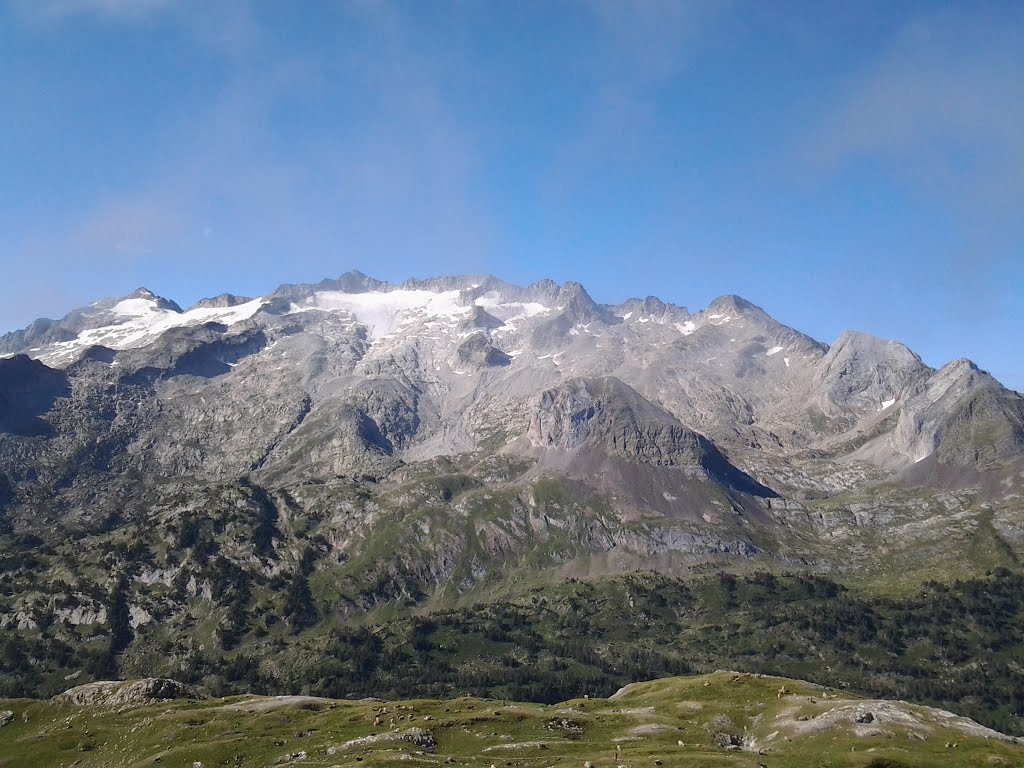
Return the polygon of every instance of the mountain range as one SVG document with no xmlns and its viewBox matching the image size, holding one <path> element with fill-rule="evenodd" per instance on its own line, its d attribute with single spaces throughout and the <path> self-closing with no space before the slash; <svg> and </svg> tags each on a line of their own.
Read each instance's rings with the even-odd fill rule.
<svg viewBox="0 0 1024 768">
<path fill-rule="evenodd" d="M 439 611 L 465 610 L 585 580 L 615 584 L 638 571 L 674 581 L 720 573 L 806 574 L 887 594 L 941 581 L 1018 571 L 1024 546 L 1024 399 L 966 359 L 932 369 L 905 345 L 849 330 L 829 345 L 788 327 L 740 296 L 724 295 L 697 312 L 650 297 L 609 305 L 595 303 L 580 283 L 541 281 L 522 288 L 490 276 L 443 277 L 392 284 L 351 272 L 314 285 L 285 285 L 255 299 L 223 293 L 186 309 L 145 289 L 77 309 L 59 320 L 42 319 L 0 338 L 0 527 L 5 561 L 0 569 L 0 629 L 24 658 L 49 660 L 22 674 L 11 693 L 57 689 L 67 674 L 139 670 L 212 652 L 223 661 L 242 648 L 313 643 L 317 632 Z"/>
</svg>

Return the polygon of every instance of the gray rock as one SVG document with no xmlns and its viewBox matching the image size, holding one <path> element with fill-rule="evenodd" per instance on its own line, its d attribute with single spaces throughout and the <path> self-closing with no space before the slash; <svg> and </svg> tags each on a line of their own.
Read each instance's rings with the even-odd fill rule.
<svg viewBox="0 0 1024 768">
<path fill-rule="evenodd" d="M 415 727 L 403 730 L 396 730 L 385 733 L 362 737 L 350 740 L 341 745 L 341 749 L 347 749 L 371 746 L 384 743 L 406 743 L 414 745 L 421 749 L 430 750 L 436 748 L 436 742 L 433 734 L 430 730 Z"/>
<path fill-rule="evenodd" d="M 157 678 L 148 678 L 134 681 L 100 681 L 77 686 L 55 696 L 53 700 L 59 703 L 82 707 L 105 707 L 112 708 L 130 706 L 143 706 L 160 701 L 189 698 L 202 698 L 193 688 L 173 680 Z"/>
</svg>

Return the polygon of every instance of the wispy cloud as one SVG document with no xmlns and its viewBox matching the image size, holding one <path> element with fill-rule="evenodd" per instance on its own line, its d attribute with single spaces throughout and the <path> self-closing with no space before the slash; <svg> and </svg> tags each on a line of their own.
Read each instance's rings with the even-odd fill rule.
<svg viewBox="0 0 1024 768">
<path fill-rule="evenodd" d="M 970 6 L 956 11 L 941 11 L 915 20 L 899 33 L 888 50 L 849 83 L 838 104 L 821 125 L 811 145 L 814 163 L 824 172 L 837 172 L 866 159 L 880 160 L 898 182 L 911 185 L 917 193 L 939 198 L 956 213 L 976 217 L 988 224 L 1020 217 L 1024 210 L 1024 8 L 1011 5 L 1008 10 Z"/>
<path fill-rule="evenodd" d="M 574 193 L 578 187 L 586 187 L 594 171 L 604 175 L 634 168 L 649 161 L 649 152 L 663 114 L 664 91 L 696 60 L 710 27 L 730 13 L 731 3 L 700 0 L 677 2 L 661 0 L 586 0 L 578 7 L 582 9 L 581 29 L 589 30 L 592 39 L 580 66 L 590 81 L 574 140 L 559 153 L 551 167 L 549 189 L 556 197 Z"/>
<path fill-rule="evenodd" d="M 1007 275 L 1019 270 L 1024 233 L 1024 9 L 1018 5 L 968 5 L 936 10 L 910 21 L 874 61 L 852 77 L 808 144 L 810 161 L 820 179 L 847 183 L 853 176 L 848 172 L 881 174 L 897 193 L 908 196 L 948 233 L 939 251 L 927 254 L 934 264 L 933 279 L 942 287 L 946 317 L 996 318 L 1014 310 L 1015 299 L 1001 287 Z"/>
<path fill-rule="evenodd" d="M 352 51 L 345 79 L 363 83 L 376 98 L 368 119 L 350 142 L 339 144 L 332 154 L 339 193 L 331 203 L 356 241 L 398 253 L 421 253 L 465 271 L 479 269 L 485 254 L 494 247 L 491 223 L 473 183 L 480 168 L 475 135 L 452 109 L 447 86 L 467 63 L 459 50 L 442 55 L 420 51 L 408 19 L 387 3 L 362 3 L 351 6 L 350 21 L 360 27 L 362 44 Z"/>
<path fill-rule="evenodd" d="M 54 21 L 76 16 L 89 15 L 128 21 L 137 21 L 148 17 L 156 12 L 170 9 L 177 0 L 21 0 L 19 4 L 23 14 L 31 18 Z"/>
<path fill-rule="evenodd" d="M 81 253 L 106 254 L 108 259 L 114 254 L 138 255 L 156 253 L 155 245 L 174 239 L 186 224 L 187 213 L 181 209 L 179 202 L 159 194 L 134 194 L 129 197 L 124 197 L 102 202 L 86 214 L 71 234 L 71 242 L 76 251 Z"/>
<path fill-rule="evenodd" d="M 676 75 L 690 61 L 702 32 L 706 31 L 708 24 L 728 10 L 729 3 L 704 0 L 677 2 L 670 0 L 586 0 L 584 6 L 597 22 L 601 30 L 599 54 L 594 63 L 600 65 L 607 74 L 640 85 L 655 85 Z"/>
<path fill-rule="evenodd" d="M 37 265 L 67 263 L 67 253 L 80 254 L 79 264 L 61 274 L 71 282 L 80 266 L 111 273 L 113 279 L 133 280 L 148 261 L 151 272 L 220 272 L 228 288 L 242 274 L 263 274 L 255 290 L 268 288 L 264 281 L 304 277 L 283 266 L 297 252 L 310 280 L 355 267 L 399 277 L 436 270 L 438 263 L 453 271 L 476 271 L 493 242 L 484 208 L 473 187 L 477 164 L 473 137 L 453 114 L 444 85 L 450 63 L 420 52 L 404 17 L 386 3 L 347 6 L 345 48 L 309 51 L 262 47 L 230 69 L 215 100 L 166 129 L 168 152 L 135 182 L 114 190 L 76 211 L 51 232 L 40 232 L 19 251 Z M 341 108 L 319 114 L 298 136 L 278 132 L 299 98 L 304 106 L 345 95 L 354 86 L 366 95 L 356 116 Z M 173 11 L 161 10 L 167 21 L 178 23 Z"/>
<path fill-rule="evenodd" d="M 254 18 L 253 5 L 249 0 L 218 0 L 214 3 L 203 0 L 13 0 L 22 19 L 37 26 L 70 24 L 88 19 L 101 20 L 112 24 L 131 25 L 166 23 L 180 30 L 193 40 L 214 51 L 238 57 L 251 49 L 256 41 L 258 28 Z"/>
</svg>

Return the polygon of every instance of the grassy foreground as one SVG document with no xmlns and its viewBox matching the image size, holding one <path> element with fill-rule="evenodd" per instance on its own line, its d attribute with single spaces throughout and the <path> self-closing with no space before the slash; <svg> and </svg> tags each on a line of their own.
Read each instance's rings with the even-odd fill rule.
<svg viewBox="0 0 1024 768">
<path fill-rule="evenodd" d="M 466 696 L 452 700 L 353 701 L 303 697 L 235 697 L 216 699 L 74 705 L 62 700 L 0 700 L 0 762 L 5 768 L 179 766 L 320 766 L 457 765 L 503 768 L 514 766 L 640 767 L 647 766 L 818 768 L 848 766 L 856 768 L 1024 766 L 1024 746 L 961 717 L 915 705 L 850 697 L 845 693 L 778 677 L 720 672 L 708 675 L 671 678 L 632 685 L 608 699 L 577 699 L 555 705 L 522 704 Z"/>
</svg>

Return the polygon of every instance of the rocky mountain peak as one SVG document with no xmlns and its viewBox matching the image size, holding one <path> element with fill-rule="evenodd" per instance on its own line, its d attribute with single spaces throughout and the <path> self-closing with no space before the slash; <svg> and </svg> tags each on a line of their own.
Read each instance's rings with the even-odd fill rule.
<svg viewBox="0 0 1024 768">
<path fill-rule="evenodd" d="M 155 308 L 180 313 L 184 310 L 174 301 L 158 295 L 146 287 L 140 287 L 131 293 L 119 299 L 113 300 L 113 309 L 127 301 L 132 300 L 139 300 L 151 303 Z"/>
<path fill-rule="evenodd" d="M 607 311 L 596 303 L 580 283 L 573 281 L 568 281 L 561 286 L 555 299 L 556 303 L 556 308 L 560 308 L 564 315 L 573 323 L 588 323 L 594 320 L 606 320 L 608 316 Z"/>
<path fill-rule="evenodd" d="M 959 358 L 945 364 L 938 370 L 938 374 L 945 377 L 957 377 L 972 376 L 976 374 L 980 374 L 986 376 L 990 375 L 985 371 L 981 370 L 974 362 L 966 358 Z"/>
<path fill-rule="evenodd" d="M 844 330 L 832 345 L 833 349 L 844 349 L 857 350 L 877 356 L 894 356 L 918 359 L 920 358 L 901 342 L 881 338 L 859 330 Z"/>
<path fill-rule="evenodd" d="M 554 306 L 557 301 L 560 290 L 560 286 L 552 280 L 546 278 L 537 281 L 527 286 L 523 292 L 525 299 L 529 301 L 535 301 L 548 306 Z"/>
<path fill-rule="evenodd" d="M 756 313 L 762 315 L 766 315 L 763 309 L 735 294 L 727 294 L 718 297 L 711 302 L 703 312 L 709 316 L 718 315 L 724 315 L 741 316 L 748 313 Z"/>
<path fill-rule="evenodd" d="M 815 373 L 815 387 L 822 410 L 829 414 L 848 413 L 852 410 L 878 408 L 879 404 L 897 400 L 931 374 L 931 369 L 923 363 L 919 357 L 903 344 L 878 338 L 862 332 L 845 331 L 836 341 L 822 359 Z"/>
<path fill-rule="evenodd" d="M 335 281 L 323 281 L 319 287 L 334 289 L 347 293 L 362 293 L 373 291 L 385 290 L 390 287 L 388 283 L 372 278 L 357 270 L 353 270 L 344 273 Z"/>
<path fill-rule="evenodd" d="M 707 438 L 688 428 L 663 407 L 649 400 L 616 377 L 574 378 L 542 393 L 528 433 L 533 444 L 544 449 L 567 453 L 575 457 L 566 464 L 562 459 L 555 459 L 556 466 L 583 467 L 585 472 L 592 472 L 609 461 L 625 461 L 699 474 L 725 486 L 748 494 L 770 496 L 774 494 L 731 464 Z M 613 475 L 621 472 L 621 465 L 614 465 Z"/>
<path fill-rule="evenodd" d="M 613 313 L 616 317 L 636 321 L 653 321 L 660 324 L 667 324 L 680 323 L 680 327 L 692 332 L 693 325 L 687 326 L 686 322 L 691 319 L 691 315 L 686 308 L 665 302 L 655 296 L 648 296 L 644 299 L 636 298 L 630 298 L 613 309 Z"/>
<path fill-rule="evenodd" d="M 487 312 L 481 305 L 473 304 L 470 315 L 463 323 L 463 328 L 467 330 L 472 329 L 488 329 L 492 330 L 500 327 L 504 325 L 503 321 Z"/>
<path fill-rule="evenodd" d="M 229 293 L 223 293 L 216 296 L 199 300 L 189 308 L 189 310 L 207 308 L 224 308 L 237 306 L 252 301 L 252 297 L 247 297 L 239 296 Z"/>
</svg>

